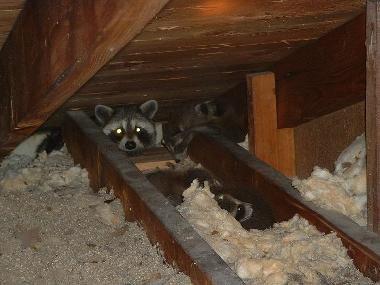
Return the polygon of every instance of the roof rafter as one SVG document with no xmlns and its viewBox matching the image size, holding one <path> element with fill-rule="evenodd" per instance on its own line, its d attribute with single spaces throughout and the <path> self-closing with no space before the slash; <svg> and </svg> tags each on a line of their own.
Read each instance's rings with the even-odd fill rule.
<svg viewBox="0 0 380 285">
<path fill-rule="evenodd" d="M 29 0 L 20 14 L 9 37 L 0 53 L 0 84 L 2 92 L 0 99 L 0 152 L 7 152 L 21 140 L 37 128 L 123 47 L 135 37 L 143 28 L 164 6 L 170 0 L 135 0 L 131 1 L 119 0 L 108 0 L 86 1 L 64 0 L 38 1 Z"/>
</svg>

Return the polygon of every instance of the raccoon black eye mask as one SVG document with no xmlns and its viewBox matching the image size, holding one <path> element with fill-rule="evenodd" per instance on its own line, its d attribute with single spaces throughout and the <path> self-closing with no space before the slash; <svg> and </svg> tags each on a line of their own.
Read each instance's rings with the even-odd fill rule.
<svg viewBox="0 0 380 285">
<path fill-rule="evenodd" d="M 118 142 L 123 138 L 125 134 L 125 130 L 122 128 L 118 128 L 114 130 L 109 134 L 111 135 L 109 135 L 112 140 L 116 142 Z"/>
</svg>

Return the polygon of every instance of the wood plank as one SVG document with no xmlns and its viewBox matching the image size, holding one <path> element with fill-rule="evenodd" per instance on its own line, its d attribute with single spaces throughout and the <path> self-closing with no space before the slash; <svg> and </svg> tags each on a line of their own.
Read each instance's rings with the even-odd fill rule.
<svg viewBox="0 0 380 285">
<path fill-rule="evenodd" d="M 39 126 L 59 107 L 123 47 L 137 35 L 169 0 L 143 0 L 129 1 L 119 0 L 79 1 L 69 0 L 35 1 L 31 0 L 26 2 L 25 6 L 0 54 L 0 64 L 1 84 L 3 92 L 1 103 L 4 104 L 0 120 L 2 129 L 0 133 L 0 149 L 12 146 Z M 25 128 L 24 132 L 16 132 Z"/>
<path fill-rule="evenodd" d="M 248 0 L 222 0 L 218 1 L 202 0 L 172 0 L 145 29 L 113 59 L 68 102 L 72 107 L 86 107 L 92 104 L 92 98 L 96 98 L 97 102 L 108 101 L 130 102 L 138 96 L 147 95 L 159 100 L 166 100 L 169 92 L 178 98 L 204 98 L 211 94 L 215 96 L 223 94 L 233 86 L 245 82 L 245 77 L 234 77 L 223 72 L 237 73 L 243 64 L 247 73 L 263 71 L 298 49 L 313 42 L 329 31 L 345 23 L 364 11 L 365 0 L 321 0 L 317 1 L 301 0 L 286 1 Z M 172 89 L 167 87 L 161 88 L 166 83 L 152 80 L 152 78 L 169 78 L 174 76 L 177 80 L 171 80 Z M 137 88 L 131 91 L 128 82 L 137 77 L 143 84 L 130 83 Z M 232 85 L 223 84 L 225 80 L 231 80 Z M 213 73 L 206 74 L 206 69 L 213 69 Z M 214 85 L 210 92 L 209 83 Z M 106 89 L 100 93 L 95 90 Z M 191 85 L 192 89 L 187 88 Z"/>
<path fill-rule="evenodd" d="M 88 170 L 94 186 L 106 186 L 113 189 L 123 205 L 127 220 L 139 220 L 153 244 L 158 242 L 167 261 L 179 267 L 181 271 L 189 275 L 193 283 L 201 285 L 214 284 L 229 285 L 244 284 L 228 266 L 194 230 L 191 226 L 166 199 L 145 177 L 128 158 L 126 154 L 118 149 L 116 144 L 103 134 L 93 121 L 82 111 L 69 112 L 64 127 L 64 136 L 69 150 L 72 154 L 76 163 L 79 163 Z"/>
<path fill-rule="evenodd" d="M 275 78 L 273 73 L 269 72 L 252 74 L 247 76 L 247 82 L 249 93 L 249 101 L 248 105 L 249 119 L 249 146 L 250 152 L 287 176 L 296 176 L 295 154 L 294 133 L 292 128 L 278 129 L 277 124 L 276 93 L 275 95 Z"/>
<path fill-rule="evenodd" d="M 287 220 L 297 213 L 306 219 L 324 233 L 335 231 L 347 249 L 348 254 L 353 260 L 357 268 L 365 275 L 376 281 L 380 280 L 380 236 L 364 229 L 345 216 L 333 211 L 322 209 L 303 199 L 299 193 L 292 187 L 289 179 L 265 163 L 255 157 L 250 155 L 247 151 L 222 137 L 213 135 L 199 134 L 194 137 L 189 147 L 189 153 L 191 158 L 209 170 L 227 185 L 234 185 L 235 189 L 234 196 L 248 202 L 252 199 L 250 193 L 255 191 L 261 195 L 271 207 L 277 221 Z"/>
<path fill-rule="evenodd" d="M 380 232 L 380 146 L 380 119 L 379 115 L 380 105 L 380 21 L 380 5 L 379 1 L 369 0 L 367 3 L 367 66 L 366 117 L 366 132 L 367 154 L 367 191 L 368 223 L 369 228 L 378 233 Z"/>
<path fill-rule="evenodd" d="M 366 87 L 365 69 L 366 55 L 365 41 L 366 27 L 366 18 L 364 13 L 355 19 L 324 36 L 314 43 L 298 50 L 283 60 L 275 64 L 272 69 L 276 76 L 276 84 L 278 123 L 278 128 L 292 127 L 353 104 L 364 100 Z"/>
</svg>

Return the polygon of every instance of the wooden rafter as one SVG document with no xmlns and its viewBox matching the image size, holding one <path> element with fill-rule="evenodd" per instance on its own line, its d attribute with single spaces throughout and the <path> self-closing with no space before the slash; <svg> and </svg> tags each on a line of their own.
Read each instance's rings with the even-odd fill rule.
<svg viewBox="0 0 380 285">
<path fill-rule="evenodd" d="M 128 1 L 124 0 L 70 1 L 59 0 L 45 1 L 29 0 L 17 20 L 13 29 L 0 54 L 0 84 L 2 92 L 0 99 L 0 150 L 11 148 L 23 138 L 32 132 L 37 128 L 125 45 L 135 37 L 169 0 L 138 0 Z"/>
<path fill-rule="evenodd" d="M 364 100 L 366 83 L 365 72 L 366 53 L 365 42 L 365 28 L 366 18 L 364 13 L 351 21 L 327 34 L 314 43 L 296 51 L 286 58 L 280 61 L 272 68 L 276 77 L 277 109 L 278 113 L 278 128 L 291 128 L 324 115 Z"/>
</svg>

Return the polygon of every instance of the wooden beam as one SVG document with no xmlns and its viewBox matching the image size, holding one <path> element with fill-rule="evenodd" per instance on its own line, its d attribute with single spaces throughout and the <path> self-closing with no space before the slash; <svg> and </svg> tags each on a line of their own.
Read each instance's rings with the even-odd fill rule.
<svg viewBox="0 0 380 285">
<path fill-rule="evenodd" d="M 272 69 L 276 76 L 276 85 L 278 120 L 278 128 L 284 128 L 294 127 L 303 123 L 361 101 L 365 99 L 366 81 L 365 73 L 366 51 L 365 45 L 366 31 L 366 18 L 364 13 L 351 21 L 327 34 L 312 44 L 298 50 L 276 64 Z"/>
<path fill-rule="evenodd" d="M 270 72 L 247 75 L 247 82 L 249 93 L 248 101 L 249 125 L 249 146 L 250 152 L 287 176 L 296 176 L 294 134 L 292 128 L 278 129 L 277 124 L 276 96 L 275 91 L 275 81 L 274 74 Z"/>
<path fill-rule="evenodd" d="M 233 185 L 235 190 L 232 194 L 239 199 L 249 202 L 253 199 L 250 193 L 255 192 L 261 195 L 271 207 L 277 221 L 287 220 L 297 213 L 314 225 L 321 231 L 327 233 L 334 231 L 342 241 L 357 268 L 365 275 L 376 281 L 380 280 L 380 236 L 364 229 L 347 217 L 335 212 L 319 208 L 312 203 L 304 200 L 298 192 L 293 188 L 289 179 L 265 163 L 253 156 L 249 155 L 247 151 L 222 137 L 202 134 L 198 134 L 193 139 L 188 150 L 190 156 L 195 162 L 200 163 L 220 179 L 226 186 Z"/>
<path fill-rule="evenodd" d="M 192 227 L 169 202 L 145 177 L 128 158 L 125 152 L 120 151 L 115 143 L 103 134 L 99 127 L 82 111 L 69 112 L 64 125 L 64 133 L 65 141 L 76 163 L 79 163 L 88 170 L 93 189 L 104 186 L 113 190 L 122 203 L 126 217 L 130 221 L 135 220 L 139 221 L 153 244 L 159 243 L 167 262 L 174 264 L 182 271 L 189 276 L 194 284 L 205 285 L 211 284 L 232 285 L 243 285 L 244 283 L 195 231 Z"/>
<path fill-rule="evenodd" d="M 10 35 L 0 53 L 0 85 L 3 92 L 0 101 L 0 149 L 9 149 L 37 128 L 123 47 L 134 38 L 169 0 L 136 0 L 132 1 L 118 0 L 77 1 L 73 0 L 55 0 L 47 1 L 29 0 L 20 14 Z"/>
<path fill-rule="evenodd" d="M 380 119 L 379 115 L 380 109 L 380 25 L 380 1 L 370 0 L 367 3 L 367 80 L 366 103 L 366 132 L 367 154 L 367 187 L 368 227 L 379 234 L 380 231 L 380 157 Z"/>
</svg>

